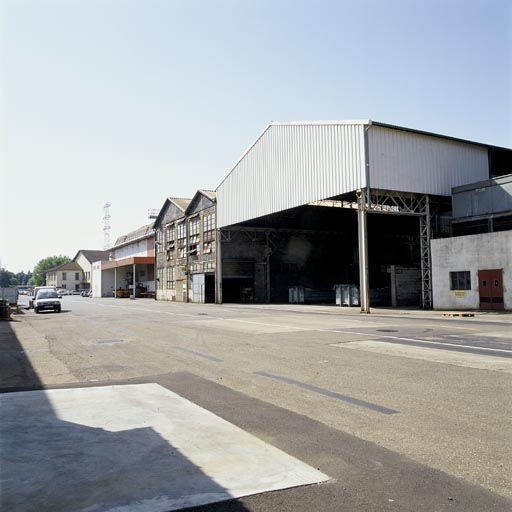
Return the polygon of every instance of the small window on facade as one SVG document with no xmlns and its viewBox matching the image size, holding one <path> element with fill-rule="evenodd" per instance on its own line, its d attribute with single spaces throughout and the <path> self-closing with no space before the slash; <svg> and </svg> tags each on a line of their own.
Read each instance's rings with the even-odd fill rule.
<svg viewBox="0 0 512 512">
<path fill-rule="evenodd" d="M 64 272 L 62 274 L 62 280 L 67 280 L 67 274 L 68 273 Z"/>
<path fill-rule="evenodd" d="M 471 290 L 471 284 L 470 271 L 460 271 L 456 272 L 450 272 L 451 290 Z"/>
<path fill-rule="evenodd" d="M 80 278 L 79 279 L 79 274 L 77 271 L 75 274 L 75 279 L 77 282 Z"/>
</svg>

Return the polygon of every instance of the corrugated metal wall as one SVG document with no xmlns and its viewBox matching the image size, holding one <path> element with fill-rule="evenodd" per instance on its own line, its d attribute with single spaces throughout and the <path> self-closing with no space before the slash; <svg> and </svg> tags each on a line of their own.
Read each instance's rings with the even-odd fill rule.
<svg viewBox="0 0 512 512">
<path fill-rule="evenodd" d="M 257 141 L 236 165 L 232 171 L 220 185 L 217 190 L 218 227 L 223 227 L 309 203 L 318 200 L 349 192 L 365 186 L 364 122 L 346 123 L 326 123 L 307 123 L 271 124 Z"/>
<path fill-rule="evenodd" d="M 223 227 L 353 191 L 366 187 L 364 133 L 369 121 L 327 122 L 272 123 L 240 160 L 217 189 L 218 227 Z M 375 124 L 369 128 L 368 138 L 370 169 L 370 188 L 450 196 L 453 187 L 488 179 L 489 175 L 488 149 L 484 146 Z"/>
<path fill-rule="evenodd" d="M 475 182 L 489 178 L 488 151 L 486 147 L 452 140 L 372 125 L 369 132 L 370 187 L 397 191 L 450 196 L 452 187 Z"/>
<path fill-rule="evenodd" d="M 453 218 L 461 218 L 475 216 L 490 215 L 505 212 L 512 212 L 512 175 L 480 182 L 470 186 L 460 188 L 453 191 Z"/>
</svg>

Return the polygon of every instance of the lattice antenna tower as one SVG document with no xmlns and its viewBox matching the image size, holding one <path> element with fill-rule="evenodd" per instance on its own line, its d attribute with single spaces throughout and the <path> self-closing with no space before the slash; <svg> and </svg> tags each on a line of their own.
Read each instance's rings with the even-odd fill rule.
<svg viewBox="0 0 512 512">
<path fill-rule="evenodd" d="M 104 245 L 104 250 L 108 250 L 110 247 L 110 228 L 111 230 L 110 221 L 111 216 L 110 213 L 110 203 L 107 202 L 103 208 L 104 213 L 103 220 Z"/>
</svg>

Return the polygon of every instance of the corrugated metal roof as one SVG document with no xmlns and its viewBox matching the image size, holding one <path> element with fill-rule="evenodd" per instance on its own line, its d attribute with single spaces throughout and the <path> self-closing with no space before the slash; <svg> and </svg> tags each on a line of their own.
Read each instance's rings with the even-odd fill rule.
<svg viewBox="0 0 512 512">
<path fill-rule="evenodd" d="M 437 137 L 416 131 L 396 129 L 381 125 L 374 124 L 368 133 L 369 157 L 369 186 L 373 188 L 403 192 L 450 196 L 452 187 L 488 178 L 489 174 L 489 163 L 487 147 L 444 137 Z"/>
<path fill-rule="evenodd" d="M 364 121 L 305 122 L 271 123 L 239 161 L 217 189 L 217 207 L 219 227 L 227 226 L 272 213 L 288 209 L 351 191 L 365 186 Z"/>
<path fill-rule="evenodd" d="M 366 187 L 449 196 L 453 186 L 485 178 L 489 171 L 487 156 L 487 145 L 466 140 L 367 120 L 341 121 L 342 120 L 271 122 L 238 161 L 217 188 L 218 227 L 224 227 L 317 201 L 349 193 Z M 365 142 L 365 131 L 368 131 L 368 148 Z"/>
<path fill-rule="evenodd" d="M 412 128 L 402 126 L 368 119 L 361 120 L 310 120 L 302 121 L 272 122 L 268 126 L 273 125 L 277 126 L 284 125 L 337 125 L 356 124 L 376 126 L 428 136 L 461 142 L 473 145 L 503 149 L 511 149 L 471 140 L 434 132 Z"/>
<path fill-rule="evenodd" d="M 134 241 L 146 238 L 154 237 L 153 224 L 150 224 L 145 226 L 141 227 L 118 238 L 112 248 L 116 248 L 118 247 Z"/>
</svg>

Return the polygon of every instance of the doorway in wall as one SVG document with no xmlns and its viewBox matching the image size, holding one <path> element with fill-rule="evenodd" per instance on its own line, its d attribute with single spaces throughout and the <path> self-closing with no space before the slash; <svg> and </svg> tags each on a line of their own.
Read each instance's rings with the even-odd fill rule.
<svg viewBox="0 0 512 512">
<path fill-rule="evenodd" d="M 504 310 L 503 285 L 503 273 L 502 269 L 491 269 L 487 270 L 478 270 L 480 309 L 489 310 Z"/>
</svg>

